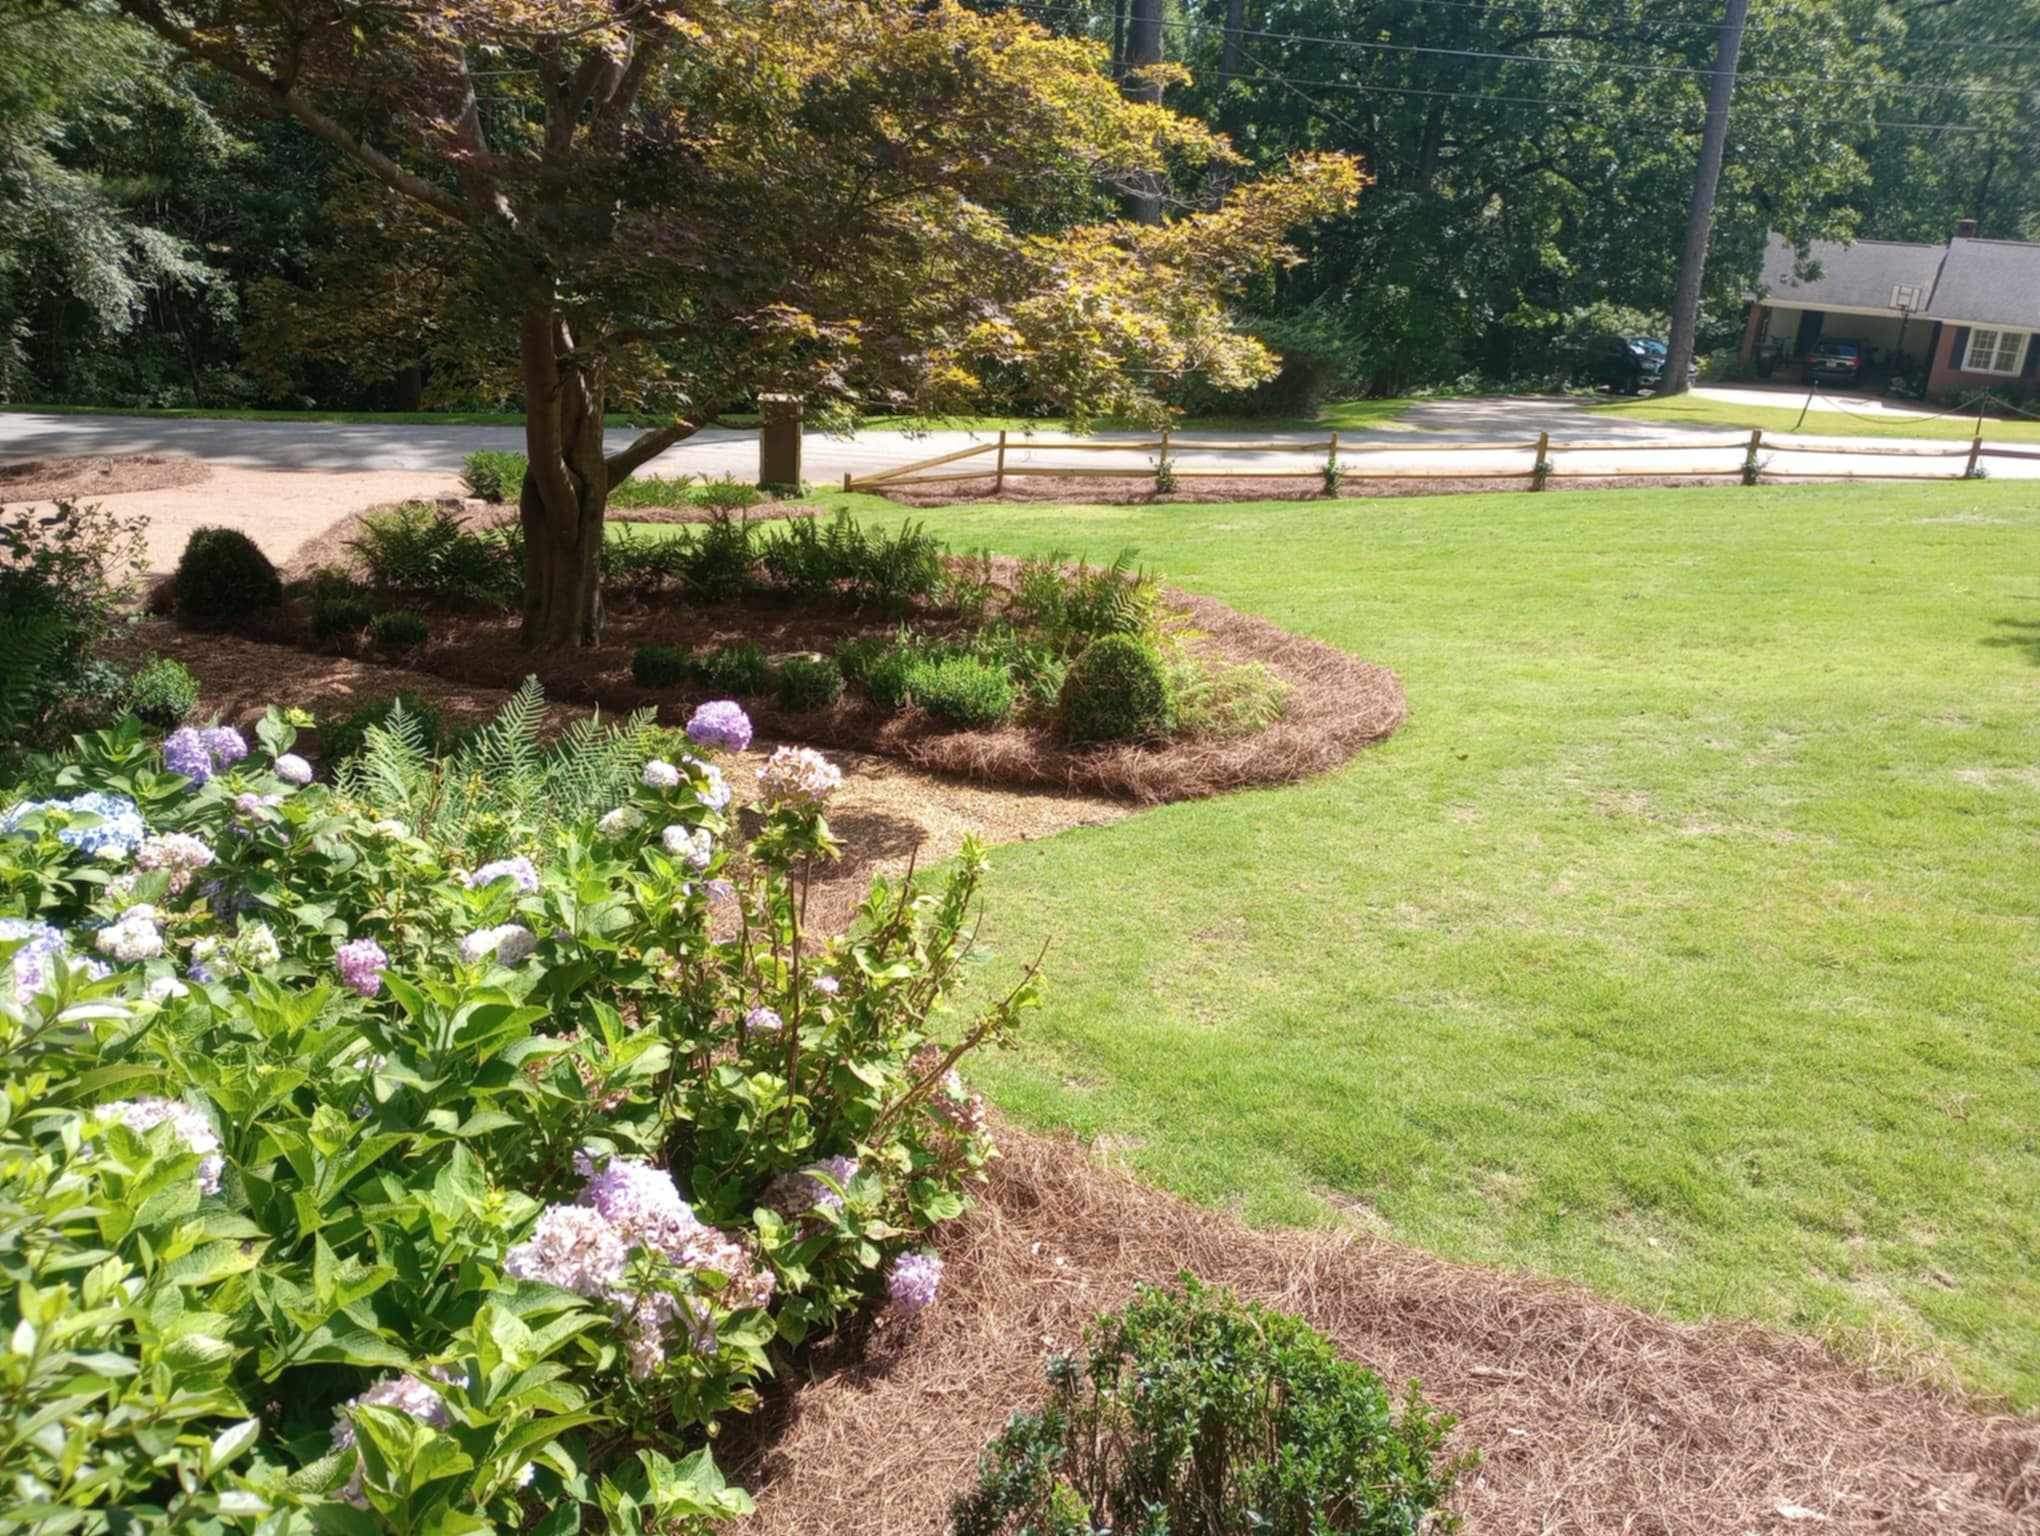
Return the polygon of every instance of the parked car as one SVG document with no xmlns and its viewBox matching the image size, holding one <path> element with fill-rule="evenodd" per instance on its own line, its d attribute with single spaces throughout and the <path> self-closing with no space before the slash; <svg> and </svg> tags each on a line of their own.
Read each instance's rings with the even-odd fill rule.
<svg viewBox="0 0 2040 1536">
<path fill-rule="evenodd" d="M 1807 357 L 1807 372 L 1809 380 L 1820 383 L 1854 386 L 1863 382 L 1868 360 L 1867 349 L 1863 343 L 1852 339 L 1824 338 L 1817 342 Z"/>
<path fill-rule="evenodd" d="M 1656 389 L 1661 383 L 1668 352 L 1668 343 L 1656 338 L 1610 334 L 1594 338 L 1587 349 L 1587 381 L 1623 394 L 1635 394 L 1644 389 Z M 1697 364 L 1689 365 L 1689 382 L 1697 376 Z"/>
</svg>

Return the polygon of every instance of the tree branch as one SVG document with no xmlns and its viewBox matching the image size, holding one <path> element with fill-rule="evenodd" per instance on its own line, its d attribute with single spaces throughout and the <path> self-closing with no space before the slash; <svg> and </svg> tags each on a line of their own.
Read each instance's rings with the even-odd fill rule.
<svg viewBox="0 0 2040 1536">
<path fill-rule="evenodd" d="M 647 431 L 622 451 L 606 458 L 607 481 L 612 488 L 626 479 L 650 460 L 670 447 L 692 436 L 700 430 L 700 422 L 682 421 Z M 700 413 L 703 421 L 712 420 L 714 413 Z"/>
</svg>

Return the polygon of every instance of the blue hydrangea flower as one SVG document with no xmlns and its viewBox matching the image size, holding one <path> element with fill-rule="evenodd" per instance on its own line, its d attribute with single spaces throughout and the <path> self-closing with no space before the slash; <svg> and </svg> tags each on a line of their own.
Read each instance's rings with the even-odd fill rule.
<svg viewBox="0 0 2040 1536">
<path fill-rule="evenodd" d="M 184 775 L 196 786 L 204 785 L 213 775 L 213 757 L 201 733 L 195 728 L 183 727 L 166 737 L 162 748 L 165 767 L 170 771 Z"/>
<path fill-rule="evenodd" d="M 57 811 L 98 817 L 95 825 L 74 824 L 58 828 L 56 835 L 60 843 L 93 857 L 124 859 L 131 855 L 147 834 L 136 804 L 125 797 L 92 791 L 68 800 L 51 800 L 18 804 L 0 818 L 0 833 L 16 832 L 21 820 L 31 813 Z"/>
<path fill-rule="evenodd" d="M 540 885 L 540 877 L 532 861 L 526 857 L 520 856 L 496 861 L 485 865 L 468 876 L 466 883 L 470 889 L 479 889 L 505 879 L 509 880 L 519 892 L 526 894 L 536 893 Z"/>
</svg>

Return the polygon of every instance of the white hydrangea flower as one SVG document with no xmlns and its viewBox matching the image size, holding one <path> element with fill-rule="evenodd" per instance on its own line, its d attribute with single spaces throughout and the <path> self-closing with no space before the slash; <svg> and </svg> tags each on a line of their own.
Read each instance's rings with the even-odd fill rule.
<svg viewBox="0 0 2040 1536">
<path fill-rule="evenodd" d="M 644 825 L 645 818 L 642 812 L 632 806 L 621 806 L 605 814 L 598 822 L 598 831 L 604 838 L 620 839 L 634 833 Z"/>
<path fill-rule="evenodd" d="M 679 785 L 681 776 L 678 768 L 670 762 L 654 758 L 645 764 L 642 773 L 642 782 L 646 787 L 662 790 L 675 788 Z"/>
<path fill-rule="evenodd" d="M 662 834 L 662 842 L 667 853 L 686 862 L 695 869 L 705 869 L 714 856 L 714 838 L 706 829 L 690 829 L 682 825 L 675 824 L 666 827 Z"/>
</svg>

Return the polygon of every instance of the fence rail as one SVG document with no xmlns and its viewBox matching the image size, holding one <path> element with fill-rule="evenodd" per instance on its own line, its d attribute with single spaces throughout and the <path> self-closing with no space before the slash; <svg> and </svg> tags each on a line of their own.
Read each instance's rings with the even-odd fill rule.
<svg viewBox="0 0 2040 1536">
<path fill-rule="evenodd" d="M 995 495 L 1009 478 L 1154 479 L 1166 464 L 1170 478 L 1324 479 L 1330 473 L 1353 479 L 1529 480 L 1534 491 L 1552 480 L 1666 475 L 1680 478 L 1807 479 L 1871 479 L 1916 480 L 1980 477 L 1985 459 L 2040 460 L 2040 452 L 1985 444 L 1981 420 L 1971 441 L 1946 447 L 1807 444 L 1766 439 L 1761 428 L 1726 439 L 1641 441 L 1603 440 L 1555 442 L 1544 432 L 1532 441 L 1342 443 L 1336 431 L 1323 440 L 1239 442 L 1178 438 L 1165 429 L 1156 439 L 1129 441 L 1049 441 L 1027 438 L 1015 446 L 1003 430 L 992 440 L 866 475 L 845 472 L 843 490 L 856 491 L 915 485 L 953 484 L 991 478 Z M 1765 455 L 1840 455 L 1858 458 L 1962 459 L 1962 467 L 1946 475 L 1773 469 Z M 1663 470 L 1648 466 L 1560 469 L 1558 457 L 1585 453 L 1626 455 L 1669 452 L 1706 453 L 1741 451 L 1745 457 L 1738 466 Z M 1530 468 L 1367 468 L 1368 455 L 1460 455 L 1469 454 L 1535 454 Z M 1210 468 L 1177 468 L 1173 456 L 1183 451 L 1324 456 L 1319 467 L 1259 469 L 1245 465 Z M 1009 463 L 1010 447 L 1059 453 L 1144 453 L 1158 455 L 1158 462 L 1143 468 Z M 961 471 L 947 468 L 974 459 L 990 459 L 989 465 Z"/>
</svg>

